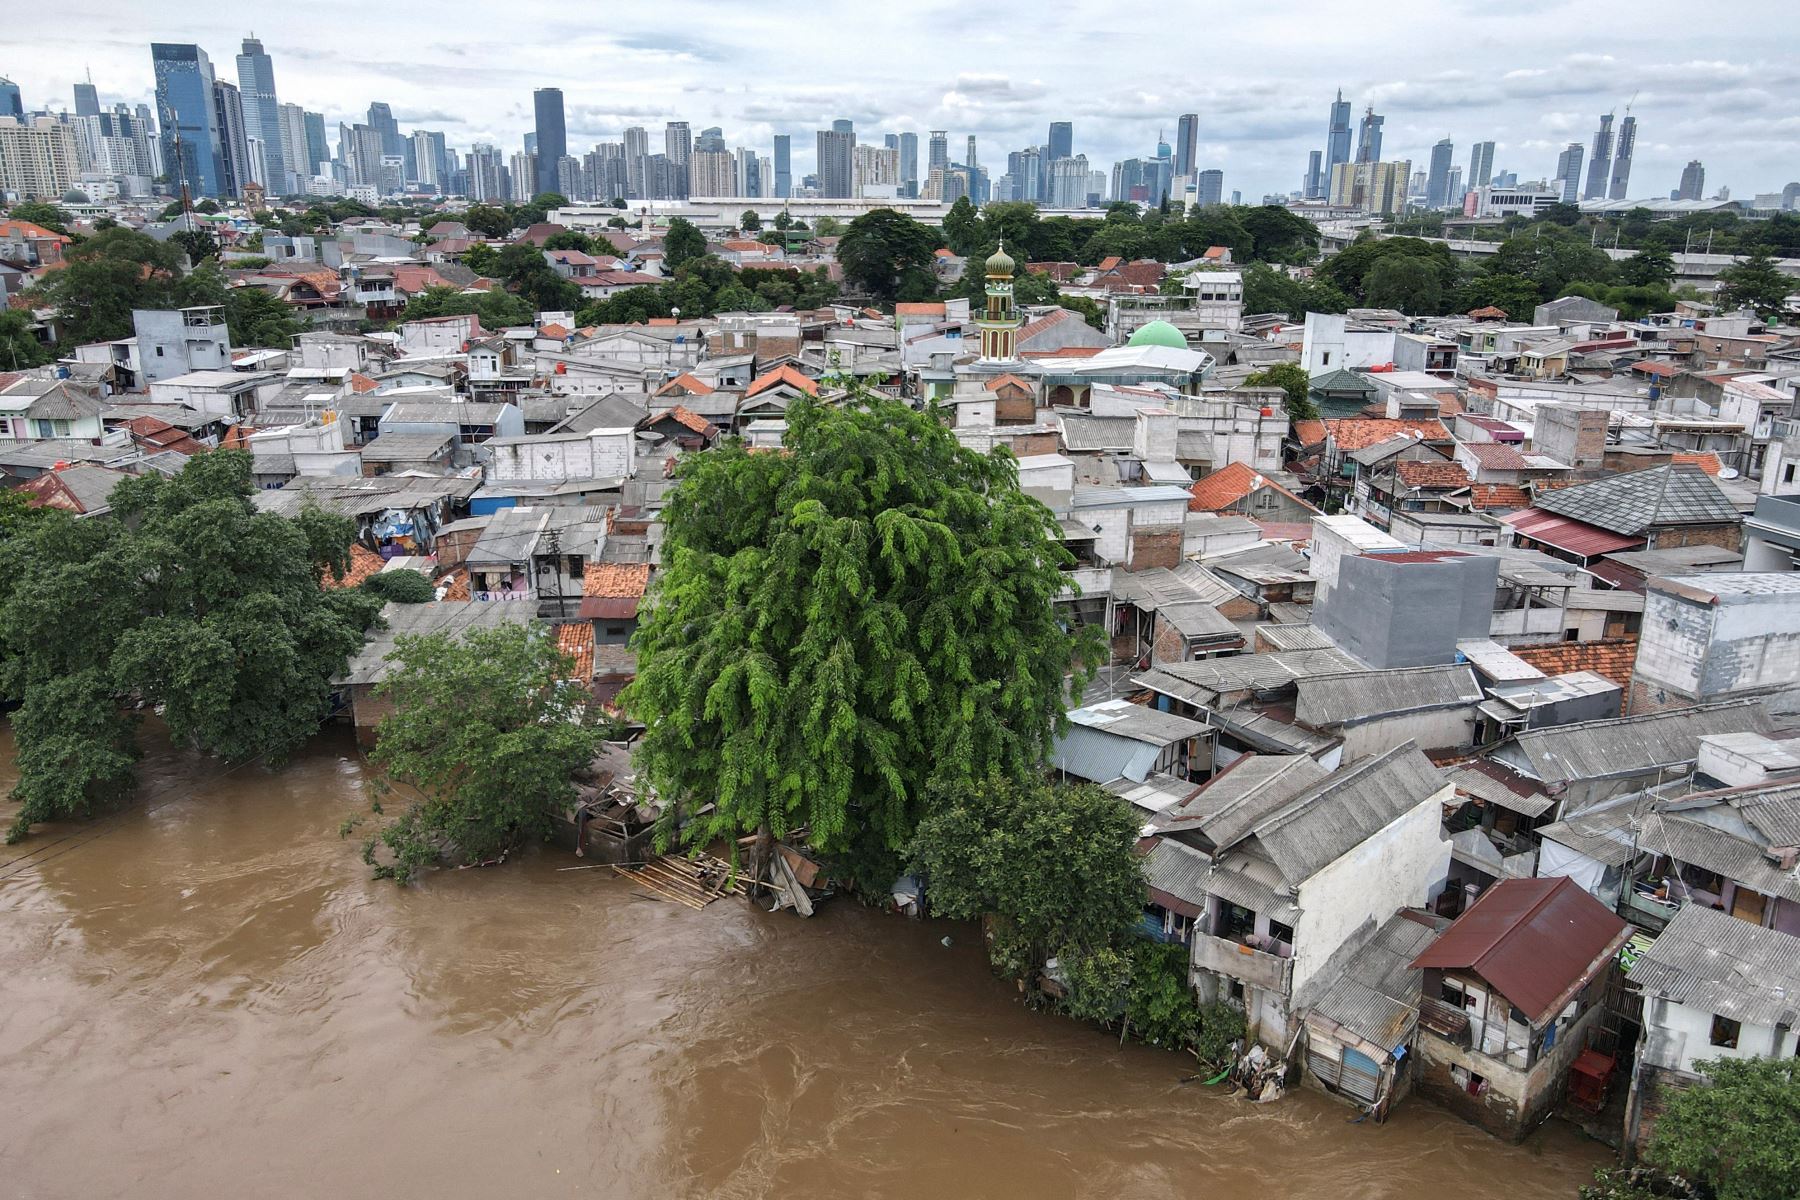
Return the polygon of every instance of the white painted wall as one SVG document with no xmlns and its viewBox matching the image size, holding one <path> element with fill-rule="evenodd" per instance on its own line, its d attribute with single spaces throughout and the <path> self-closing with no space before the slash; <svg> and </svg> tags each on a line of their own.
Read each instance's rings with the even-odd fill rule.
<svg viewBox="0 0 1800 1200">
<path fill-rule="evenodd" d="M 1797 1053 L 1796 1032 L 1765 1025 L 1742 1024 L 1736 1049 L 1710 1045 L 1713 1014 L 1704 1010 L 1674 1003 L 1663 997 L 1646 995 L 1645 1011 L 1647 1026 L 1645 1058 L 1652 1065 L 1693 1073 L 1697 1061 L 1716 1058 L 1746 1059 L 1764 1057 L 1791 1058 Z"/>
<path fill-rule="evenodd" d="M 596 429 L 583 438 L 558 437 L 511 442 L 491 446 L 493 454 L 486 476 L 494 482 L 513 482 L 618 478 L 631 475 L 635 465 L 635 441 L 631 429 Z"/>
</svg>

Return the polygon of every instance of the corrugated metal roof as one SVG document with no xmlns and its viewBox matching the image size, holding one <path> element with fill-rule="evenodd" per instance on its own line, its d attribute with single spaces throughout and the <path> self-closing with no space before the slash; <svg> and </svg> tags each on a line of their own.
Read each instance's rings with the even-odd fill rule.
<svg viewBox="0 0 1800 1200">
<path fill-rule="evenodd" d="M 1576 817 L 1543 826 L 1537 831 L 1541 840 L 1552 841 L 1576 851 L 1608 867 L 1622 867 L 1638 855 L 1633 845 L 1633 824 L 1635 803 L 1620 803 L 1608 807 L 1590 810 Z"/>
<path fill-rule="evenodd" d="M 1207 893 L 1269 917 L 1291 927 L 1297 923 L 1302 912 L 1287 892 L 1279 869 L 1266 859 L 1239 851 L 1225 856 L 1204 879 L 1203 886 Z"/>
<path fill-rule="evenodd" d="M 1181 716 L 1124 700 L 1110 700 L 1070 711 L 1067 715 L 1072 726 L 1084 727 L 1159 747 L 1165 747 L 1179 741 L 1206 733 L 1206 725 Z"/>
<path fill-rule="evenodd" d="M 1342 974 L 1333 981 L 1307 1015 L 1308 1022 L 1321 1021 L 1368 1044 L 1391 1052 L 1406 1043 L 1416 1022 L 1423 974 L 1411 966 L 1412 960 L 1439 935 L 1430 919 L 1397 914 L 1385 921 L 1369 941 L 1349 959 Z"/>
<path fill-rule="evenodd" d="M 1363 671 L 1365 666 L 1340 649 L 1332 648 L 1281 653 L 1242 655 L 1197 662 L 1162 664 L 1154 674 L 1167 675 L 1180 682 L 1216 694 L 1229 694 L 1246 690 L 1270 690 L 1290 685 L 1303 678 Z"/>
<path fill-rule="evenodd" d="M 1458 790 L 1483 801 L 1529 817 L 1539 816 L 1555 804 L 1555 800 L 1535 789 L 1523 795 L 1493 774 L 1481 769 L 1479 764 L 1464 764 L 1449 771 L 1449 779 Z"/>
<path fill-rule="evenodd" d="M 1336 649 L 1336 643 L 1326 634 L 1313 624 L 1265 624 L 1256 626 L 1256 636 L 1273 647 L 1275 652 L 1286 652 L 1299 650 Z"/>
<path fill-rule="evenodd" d="M 1504 515 L 1500 519 L 1513 526 L 1519 534 L 1543 542 L 1585 559 L 1643 545 L 1644 537 L 1621 535 L 1576 519 L 1532 507 Z"/>
<path fill-rule="evenodd" d="M 1303 881 L 1444 787 L 1443 776 L 1410 741 L 1386 752 L 1340 770 L 1256 825 L 1254 833 L 1291 885 Z"/>
<path fill-rule="evenodd" d="M 1160 754 L 1158 747 L 1072 724 L 1052 749 L 1051 762 L 1056 768 L 1078 778 L 1105 784 L 1121 778 L 1141 782 L 1146 779 Z"/>
<path fill-rule="evenodd" d="M 1800 1019 L 1800 938 L 1697 905 L 1685 905 L 1627 971 L 1628 978 L 1649 993 L 1666 997 L 1672 1002 L 1753 1025 L 1793 1027 Z"/>
<path fill-rule="evenodd" d="M 1742 700 L 1608 720 L 1593 721 L 1521 732 L 1493 752 L 1492 757 L 1522 773 L 1546 783 L 1631 776 L 1696 760 L 1700 738 L 1706 734 L 1751 731 L 1766 733 L 1772 728 L 1765 711 L 1756 700 Z"/>
<path fill-rule="evenodd" d="M 1143 861 L 1144 874 L 1149 887 L 1197 909 L 1203 909 L 1208 895 L 1204 882 L 1212 867 L 1211 860 L 1201 852 L 1169 838 L 1160 838 Z"/>
<path fill-rule="evenodd" d="M 1330 773 L 1314 759 L 1305 755 L 1270 755 L 1252 754 L 1240 758 L 1206 784 L 1199 794 L 1165 816 L 1171 827 L 1194 823 L 1214 846 L 1230 847 L 1250 833 L 1263 818 L 1279 810 Z"/>
<path fill-rule="evenodd" d="M 1563 1007 L 1568 996 L 1599 970 L 1602 962 L 1628 937 L 1628 924 L 1566 877 L 1550 879 L 1503 879 L 1492 886 L 1428 948 L 1412 961 L 1415 968 L 1473 970 L 1528 1016 L 1536 1027 Z"/>
<path fill-rule="evenodd" d="M 533 624 L 536 620 L 536 602 L 528 599 L 485 602 L 431 602 L 416 604 L 389 603 L 383 607 L 381 626 L 371 633 L 369 641 L 350 661 L 345 673 L 333 682 L 342 685 L 376 684 L 386 680 L 393 665 L 388 660 L 400 637 L 439 634 L 459 635 L 470 629 L 498 627 L 509 624 Z"/>
<path fill-rule="evenodd" d="M 1642 852 L 1666 855 L 1682 863 L 1697 866 L 1765 894 L 1800 903 L 1800 880 L 1794 872 L 1782 870 L 1771 863 L 1763 844 L 1737 836 L 1706 821 L 1671 812 L 1653 812 L 1643 819 L 1636 843 Z"/>
<path fill-rule="evenodd" d="M 1479 703 L 1484 696 L 1471 667 L 1465 664 L 1319 676 L 1299 681 L 1295 713 L 1298 722 L 1316 729 L 1333 728 L 1410 712 L 1469 706 Z"/>
</svg>

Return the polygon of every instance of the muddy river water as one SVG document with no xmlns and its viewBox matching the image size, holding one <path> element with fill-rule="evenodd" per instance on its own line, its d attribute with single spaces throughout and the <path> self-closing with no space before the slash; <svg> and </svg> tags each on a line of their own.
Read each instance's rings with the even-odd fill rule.
<svg viewBox="0 0 1800 1200">
<path fill-rule="evenodd" d="M 339 822 L 366 806 L 367 775 L 348 738 L 326 735 L 281 772 L 233 771 L 152 746 L 139 803 L 103 823 L 46 828 L 0 853 L 0 1198 L 729 1196 L 1399 1198 L 1570 1199 L 1605 1151 L 1555 1122 L 1514 1148 L 1412 1099 L 1384 1126 L 1348 1124 L 1351 1111 L 1305 1091 L 1256 1107 L 1180 1082 L 1189 1062 L 1030 1010 L 989 973 L 968 927 L 901 921 L 834 900 L 811 922 L 721 901 L 700 912 L 644 898 L 628 882 L 549 850 L 497 869 L 441 872 L 408 889 L 371 879 Z M 10 786 L 11 742 L 0 743 L 0 787 Z"/>
</svg>

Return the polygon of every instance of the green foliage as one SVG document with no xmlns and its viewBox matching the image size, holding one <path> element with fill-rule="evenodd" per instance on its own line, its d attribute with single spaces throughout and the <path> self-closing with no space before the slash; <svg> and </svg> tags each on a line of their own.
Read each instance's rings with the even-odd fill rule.
<svg viewBox="0 0 1800 1200">
<path fill-rule="evenodd" d="M 1064 674 L 1099 653 L 1094 638 L 1067 630 L 1055 609 L 1066 556 L 1050 512 L 1019 489 L 1014 460 L 1003 451 L 982 455 L 959 445 L 941 416 L 859 388 L 838 408 L 803 399 L 789 408 L 785 454 L 751 454 L 738 444 L 683 458 L 664 512 L 663 571 L 634 641 L 639 671 L 620 704 L 648 727 L 637 761 L 663 797 L 690 810 L 692 841 L 808 826 L 813 844 L 826 852 L 896 850 L 906 845 L 924 808 L 927 784 L 965 785 L 994 771 L 1023 775 L 1038 768 L 1072 693 Z"/>
<path fill-rule="evenodd" d="M 1287 396 L 1285 407 L 1291 420 L 1316 419 L 1320 414 L 1310 398 L 1310 380 L 1304 368 L 1297 363 L 1277 363 L 1247 377 L 1245 383 L 1251 387 L 1270 386 L 1283 388 Z"/>
<path fill-rule="evenodd" d="M 479 242 L 470 246 L 462 255 L 462 262 L 478 275 L 489 278 L 496 278 L 499 271 L 500 251 L 488 243 Z"/>
<path fill-rule="evenodd" d="M 550 810 L 573 795 L 573 772 L 592 760 L 606 734 L 585 691 L 567 682 L 570 665 L 542 626 L 512 625 L 467 631 L 459 640 L 443 634 L 400 638 L 394 657 L 397 666 L 381 691 L 396 707 L 378 726 L 373 760 L 396 778 L 417 787 L 424 795 L 365 845 L 365 860 L 377 866 L 377 874 L 407 882 L 422 868 L 442 858 L 477 864 L 502 856 L 526 838 L 547 832 Z M 389 861 L 377 864 L 376 840 L 388 849 Z"/>
<path fill-rule="evenodd" d="M 38 340 L 34 328 L 34 318 L 28 310 L 12 308 L 0 308 L 0 369 L 19 370 L 49 363 L 54 357 L 54 349 Z"/>
<path fill-rule="evenodd" d="M 546 260 L 542 251 L 530 242 L 520 242 L 509 246 L 499 253 L 496 263 L 497 276 L 535 313 L 543 311 L 573 311 L 581 300 L 579 287 L 556 273 Z"/>
<path fill-rule="evenodd" d="M 1445 244 L 1401 237 L 1379 239 L 1364 235 L 1327 261 L 1317 271 L 1314 277 L 1328 283 L 1358 304 L 1370 306 L 1393 306 L 1413 315 L 1437 315 L 1443 300 L 1459 279 L 1459 266 Z M 1379 305 L 1371 293 L 1371 286 L 1378 284 L 1383 301 Z M 1394 305 L 1395 300 L 1405 301 L 1406 305 Z"/>
<path fill-rule="evenodd" d="M 1365 300 L 1370 307 L 1394 309 L 1407 314 L 1432 314 L 1438 312 L 1442 304 L 1443 289 L 1438 272 L 1421 257 L 1387 257 L 1373 265 L 1365 277 Z"/>
<path fill-rule="evenodd" d="M 477 204 L 469 207 L 461 216 L 462 223 L 473 233 L 481 234 L 491 238 L 506 238 L 513 230 L 513 219 L 504 209 L 491 205 Z"/>
<path fill-rule="evenodd" d="M 1098 303 L 1089 297 L 1077 297 L 1059 296 L 1056 302 L 1060 307 L 1079 313 L 1090 327 L 1103 331 L 1105 327 L 1105 313 Z"/>
<path fill-rule="evenodd" d="M 1579 1188 L 1579 1200 L 1695 1200 L 1699 1194 L 1690 1184 L 1678 1177 L 1670 1176 L 1649 1167 L 1602 1167 L 1595 1170 L 1593 1183 Z"/>
<path fill-rule="evenodd" d="M 287 347 L 308 327 L 287 305 L 265 290 L 252 285 L 228 289 L 224 296 L 225 316 L 232 344 L 238 347 Z"/>
<path fill-rule="evenodd" d="M 362 590 L 380 602 L 393 602 L 410 604 L 431 602 L 435 598 L 436 589 L 428 578 L 418 571 L 409 569 L 383 570 L 360 584 Z"/>
<path fill-rule="evenodd" d="M 566 230 L 552 235 L 545 240 L 542 248 L 547 251 L 562 250 L 573 250 L 590 254 L 611 252 L 610 246 L 601 249 L 596 247 L 593 239 L 577 231 Z"/>
<path fill-rule="evenodd" d="M 1216 1001 L 1200 1007 L 1199 1016 L 1199 1032 L 1192 1048 L 1196 1056 L 1203 1062 L 1223 1067 L 1230 1061 L 1233 1043 L 1242 1043 L 1246 1036 L 1247 1028 L 1243 1012 L 1235 1006 L 1225 1001 Z"/>
<path fill-rule="evenodd" d="M 759 213 L 753 209 L 746 209 L 740 214 L 739 227 L 744 232 L 753 233 L 762 229 L 762 223 Z"/>
<path fill-rule="evenodd" d="M 817 219 L 813 232 L 820 237 L 833 237 L 840 236 L 844 233 L 846 228 L 843 223 L 830 216 L 823 216 Z M 804 223 L 797 222 L 795 228 L 805 229 Z"/>
<path fill-rule="evenodd" d="M 1711 1082 L 1674 1093 L 1657 1123 L 1645 1156 L 1649 1163 L 1706 1186 L 1720 1200 L 1787 1200 L 1800 1195 L 1800 1068 L 1793 1059 L 1720 1059 L 1695 1063 L 1695 1070 Z"/>
<path fill-rule="evenodd" d="M 484 329 L 494 329 L 533 324 L 535 313 L 529 302 L 518 296 L 496 289 L 474 293 L 463 293 L 452 287 L 433 286 L 415 295 L 408 303 L 401 316 L 402 321 L 471 313 L 478 314 Z"/>
<path fill-rule="evenodd" d="M 210 215 L 217 215 L 221 210 L 219 204 L 214 200 L 207 198 L 194 205 L 194 212 Z"/>
<path fill-rule="evenodd" d="M 1175 1049 L 1190 1049 L 1198 1043 L 1202 1032 L 1201 1012 L 1189 975 L 1190 959 L 1187 947 L 1140 937 L 1130 948 L 1131 969 L 1124 1014 L 1132 1032 L 1144 1041 Z"/>
<path fill-rule="evenodd" d="M 923 878 L 931 911 L 957 920 L 993 916 L 989 949 L 994 967 L 1007 978 L 1024 978 L 1055 957 L 1068 989 L 1065 1006 L 1074 1016 L 1110 1020 L 1126 1002 L 1132 975 L 1132 955 L 1146 895 L 1140 862 L 1134 851 L 1139 825 L 1129 806 L 1098 786 L 1047 783 L 1039 773 L 938 783 L 913 841 L 912 862 Z"/>
<path fill-rule="evenodd" d="M 205 260 L 216 258 L 219 252 L 219 241 L 209 229 L 180 230 L 169 237 L 169 243 L 179 248 L 185 255 L 189 262 L 196 265 Z"/>
<path fill-rule="evenodd" d="M 976 213 L 975 206 L 967 196 L 960 196 L 952 205 L 942 222 L 943 231 L 949 250 L 960 256 L 971 255 L 984 244 L 985 223 Z"/>
<path fill-rule="evenodd" d="M 1455 312 L 1466 313 L 1490 306 L 1502 309 L 1510 320 L 1529 321 L 1535 308 L 1541 302 L 1538 284 L 1527 278 L 1511 274 L 1483 272 L 1474 276 L 1458 288 L 1452 306 Z"/>
<path fill-rule="evenodd" d="M 938 241 L 931 229 L 905 214 L 886 208 L 868 211 L 852 220 L 837 246 L 837 258 L 846 278 L 885 303 L 926 298 L 936 290 L 931 268 Z"/>
<path fill-rule="evenodd" d="M 665 266 L 672 270 L 677 269 L 685 263 L 708 254 L 706 238 L 698 228 L 684 218 L 677 217 L 672 219 L 662 239 Z"/>
<path fill-rule="evenodd" d="M 35 822 L 78 815 L 125 793 L 130 786 L 131 726 L 122 709 L 128 700 L 159 706 L 174 741 L 235 761 L 263 757 L 278 761 L 310 735 L 329 710 L 329 682 L 356 648 L 379 606 L 365 595 L 320 588 L 321 569 L 343 566 L 352 531 L 349 521 L 311 509 L 292 519 L 256 511 L 248 453 L 219 451 L 192 458 L 174 478 L 152 475 L 122 481 L 110 497 L 115 519 L 78 521 L 56 513 L 31 522 L 0 546 L 0 672 L 7 696 L 23 702 L 16 717 L 21 775 L 13 796 L 23 804 L 11 836 L 20 836 Z"/>
<path fill-rule="evenodd" d="M 1505 241 L 1498 252 L 1488 259 L 1485 269 L 1490 274 L 1518 276 L 1537 284 L 1540 303 L 1559 297 L 1569 284 L 1578 281 L 1599 285 L 1611 284 L 1615 274 L 1614 263 L 1601 248 L 1590 244 L 1587 236 L 1554 224 L 1538 223 L 1527 233 L 1521 233 Z"/>
<path fill-rule="evenodd" d="M 1646 286 L 1667 288 L 1673 283 L 1676 273 L 1674 260 L 1669 248 L 1653 243 L 1618 265 L 1617 270 L 1620 283 L 1630 286 Z"/>
<path fill-rule="evenodd" d="M 30 222 L 59 233 L 67 235 L 69 231 L 68 226 L 71 219 L 67 211 L 55 204 L 36 202 L 24 202 L 13 205 L 6 214 L 14 220 Z"/>
<path fill-rule="evenodd" d="M 1305 312 L 1342 313 L 1351 306 L 1351 299 L 1331 283 L 1318 277 L 1310 281 L 1298 281 L 1284 272 L 1263 263 L 1250 263 L 1243 271 L 1245 312 L 1287 314 L 1291 319 L 1300 320 Z"/>
<path fill-rule="evenodd" d="M 182 254 L 177 247 L 123 227 L 100 232 L 65 249 L 65 268 L 51 273 L 39 289 L 39 302 L 58 311 L 62 340 L 74 345 L 131 336 L 133 308 L 164 308 L 174 306 Z"/>
<path fill-rule="evenodd" d="M 1765 250 L 1757 249 L 1748 256 L 1721 270 L 1719 300 L 1726 307 L 1748 307 L 1764 317 L 1774 317 L 1784 310 L 1787 297 L 1800 289 L 1800 281 L 1782 273 Z"/>
<path fill-rule="evenodd" d="M 682 264 L 671 279 L 630 288 L 607 299 L 581 305 L 576 314 L 581 325 L 643 322 L 649 318 L 668 317 L 676 306 L 686 317 L 699 317 L 727 311 L 768 311 L 784 306 L 802 309 L 819 308 L 837 296 L 839 290 L 823 267 L 810 272 L 777 269 L 742 271 L 709 254 Z"/>
</svg>

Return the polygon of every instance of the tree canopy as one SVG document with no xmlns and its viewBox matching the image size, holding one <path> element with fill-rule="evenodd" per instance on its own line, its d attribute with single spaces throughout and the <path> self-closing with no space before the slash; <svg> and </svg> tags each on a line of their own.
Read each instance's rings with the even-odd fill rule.
<svg viewBox="0 0 1800 1200">
<path fill-rule="evenodd" d="M 376 866 L 378 843 L 388 848 L 388 860 L 377 865 L 377 873 L 405 882 L 440 857 L 467 864 L 491 860 L 547 830 L 551 806 L 573 794 L 573 772 L 591 761 L 606 733 L 590 695 L 569 680 L 571 666 L 543 626 L 509 625 L 468 631 L 458 638 L 443 634 L 400 638 L 394 656 L 397 665 L 382 690 L 395 709 L 379 723 L 373 761 L 396 778 L 417 787 L 423 795 L 364 845 L 365 860 Z"/>
<path fill-rule="evenodd" d="M 128 701 L 159 706 L 173 740 L 236 762 L 260 756 L 277 762 L 311 734 L 329 710 L 329 682 L 356 648 L 379 605 L 355 589 L 322 589 L 319 576 L 326 567 L 343 570 L 353 530 L 348 520 L 311 509 L 292 519 L 256 510 L 248 453 L 217 450 L 191 459 L 175 477 L 149 475 L 123 481 L 110 496 L 114 520 L 79 520 L 57 513 L 30 523 L 0 546 L 0 679 L 9 698 L 22 702 L 15 719 L 20 777 L 12 795 L 23 804 L 10 836 L 18 837 L 39 821 L 81 815 L 130 791 L 135 750 Z"/>
<path fill-rule="evenodd" d="M 216 273 L 183 275 L 181 248 L 121 226 L 82 239 L 64 250 L 65 267 L 50 274 L 37 290 L 37 300 L 58 312 L 61 340 L 75 345 L 130 336 L 133 331 L 132 310 L 178 307 L 195 303 L 220 303 L 222 284 Z"/>
<path fill-rule="evenodd" d="M 1720 302 L 1728 307 L 1748 307 L 1765 317 L 1772 317 L 1782 312 L 1788 296 L 1800 291 L 1800 280 L 1782 273 L 1775 265 L 1767 252 L 1759 248 L 1747 256 L 1720 271 Z"/>
<path fill-rule="evenodd" d="M 413 296 L 402 313 L 400 320 L 404 321 L 470 313 L 478 314 L 484 328 L 495 329 L 533 324 L 536 312 L 528 301 L 509 292 L 493 289 L 477 293 L 465 293 L 449 286 L 432 286 Z"/>
<path fill-rule="evenodd" d="M 1673 1092 L 1655 1128 L 1645 1156 L 1650 1163 L 1708 1187 L 1717 1200 L 1787 1200 L 1800 1195 L 1800 1070 L 1793 1059 L 1720 1059 L 1696 1063 L 1695 1070 L 1710 1082 Z"/>
<path fill-rule="evenodd" d="M 1291 420 L 1317 419 L 1319 413 L 1310 396 L 1310 381 L 1306 370 L 1298 363 L 1287 362 L 1274 364 L 1245 378 L 1246 387 L 1269 386 L 1282 388 L 1286 394 L 1285 408 Z"/>
<path fill-rule="evenodd" d="M 694 225 L 684 218 L 676 217 L 671 220 L 662 240 L 665 266 L 671 270 L 678 269 L 682 264 L 707 254 L 707 243 L 704 234 Z"/>
<path fill-rule="evenodd" d="M 1094 640 L 1068 629 L 1055 610 L 1067 559 L 1050 512 L 1019 488 L 1014 459 L 1003 450 L 981 455 L 960 445 L 937 413 L 858 390 L 839 408 L 802 398 L 790 407 L 784 452 L 752 454 L 739 443 L 683 459 L 664 513 L 663 569 L 635 639 L 639 673 L 620 703 L 648 727 L 637 761 L 665 799 L 686 808 L 694 840 L 749 833 L 780 837 L 804 824 L 820 850 L 892 869 L 923 813 L 928 785 L 968 784 L 995 771 L 1023 775 L 1039 768 L 1072 693 L 1068 673 L 1098 659 Z"/>
<path fill-rule="evenodd" d="M 931 267 L 939 239 L 930 229 L 907 214 L 884 208 L 869 211 L 853 219 L 837 244 L 837 258 L 847 280 L 867 290 L 880 301 L 920 300 L 932 296 L 936 289 Z"/>
</svg>

